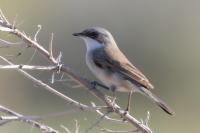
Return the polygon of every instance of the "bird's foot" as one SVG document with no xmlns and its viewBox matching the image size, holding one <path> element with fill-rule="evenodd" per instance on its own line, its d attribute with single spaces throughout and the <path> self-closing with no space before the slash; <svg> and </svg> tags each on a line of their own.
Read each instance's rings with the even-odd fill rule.
<svg viewBox="0 0 200 133">
<path fill-rule="evenodd" d="M 96 81 L 92 81 L 91 84 L 91 88 L 89 89 L 96 89 L 97 86 L 97 82 Z"/>
<path fill-rule="evenodd" d="M 129 112 L 130 111 L 130 107 L 128 105 L 125 110 L 125 112 Z"/>
<path fill-rule="evenodd" d="M 98 81 L 92 81 L 91 84 L 92 84 L 92 88 L 95 89 L 96 89 L 97 86 L 101 87 L 107 90 L 108 90 L 110 89 L 106 86 L 97 82 Z"/>
<path fill-rule="evenodd" d="M 123 120 L 124 122 L 128 120 L 124 117 L 129 113 L 127 109 L 124 111 L 122 118 L 123 116 Z"/>
</svg>

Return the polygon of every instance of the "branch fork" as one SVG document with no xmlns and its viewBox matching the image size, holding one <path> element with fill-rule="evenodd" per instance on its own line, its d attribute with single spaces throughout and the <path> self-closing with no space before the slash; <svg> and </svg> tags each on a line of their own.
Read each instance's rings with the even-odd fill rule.
<svg viewBox="0 0 200 133">
<path fill-rule="evenodd" d="M 135 118 L 133 118 L 135 117 L 124 110 L 123 110 L 114 102 L 107 96 L 103 93 L 100 90 L 96 89 L 96 85 L 103 88 L 110 89 L 105 86 L 95 81 L 95 85 L 90 81 L 87 79 L 82 77 L 76 73 L 70 68 L 65 64 L 61 64 L 62 53 L 60 52 L 57 58 L 54 58 L 53 53 L 53 39 L 54 35 L 52 32 L 49 44 L 49 49 L 47 50 L 41 45 L 37 42 L 37 37 L 42 27 L 38 24 L 38 29 L 35 34 L 34 39 L 32 39 L 25 34 L 26 33 L 19 30 L 15 27 L 15 22 L 14 24 L 10 24 L 6 17 L 4 15 L 0 9 L 0 31 L 5 32 L 7 32 L 17 37 L 23 41 L 28 47 L 31 47 L 36 50 L 48 60 L 52 65 L 47 67 L 41 66 L 16 65 L 9 61 L 5 58 L 1 56 L 0 57 L 2 59 L 8 63 L 9 65 L 2 66 L 1 64 L 0 69 L 15 69 L 31 80 L 47 90 L 57 95 L 67 101 L 72 103 L 77 107 L 84 110 L 96 112 L 98 114 L 102 116 L 102 112 L 99 110 L 102 108 L 97 108 L 95 104 L 92 104 L 92 106 L 89 106 L 72 99 L 65 95 L 57 91 L 53 88 L 40 80 L 37 79 L 25 71 L 23 70 L 46 70 L 54 72 L 55 71 L 59 73 L 60 72 L 64 73 L 65 75 L 69 77 L 80 86 L 82 86 L 92 94 L 106 105 L 108 109 L 112 109 L 113 110 L 109 110 L 126 120 L 125 124 L 130 124 L 137 128 L 137 130 L 142 132 L 145 133 L 153 133 L 149 127 L 148 126 L 147 122 L 141 122 Z M 115 121 L 120 122 L 122 121 L 111 118 L 106 115 L 101 118 L 104 118 L 110 121 Z"/>
</svg>

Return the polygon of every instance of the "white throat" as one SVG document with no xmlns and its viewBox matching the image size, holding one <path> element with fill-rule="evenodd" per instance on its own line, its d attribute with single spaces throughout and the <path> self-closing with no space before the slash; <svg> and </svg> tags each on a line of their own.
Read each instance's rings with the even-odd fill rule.
<svg viewBox="0 0 200 133">
<path fill-rule="evenodd" d="M 95 40 L 94 40 L 90 38 L 83 38 L 83 39 L 85 42 L 87 48 L 87 52 L 89 52 L 95 49 L 100 48 L 105 46 L 101 44 Z"/>
</svg>

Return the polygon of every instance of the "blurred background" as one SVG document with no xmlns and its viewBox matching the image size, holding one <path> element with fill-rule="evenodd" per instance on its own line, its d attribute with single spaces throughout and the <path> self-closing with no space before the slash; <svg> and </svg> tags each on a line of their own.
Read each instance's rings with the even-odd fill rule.
<svg viewBox="0 0 200 133">
<path fill-rule="evenodd" d="M 117 0 L 86 0 L 82 1 L 78 0 L 50 0 L 46 1 L 36 0 L 19 0 L 15 1 L 11 0 L 0 0 L 0 7 L 11 22 L 16 19 L 16 21 L 20 30 L 24 31 L 33 38 L 38 24 L 42 25 L 42 29 L 38 36 L 38 41 L 47 49 L 52 31 L 54 34 L 54 55 L 58 55 L 60 51 L 63 53 L 62 61 L 74 69 L 81 75 L 90 79 L 95 79 L 86 66 L 85 61 L 85 46 L 82 40 L 75 38 L 71 34 L 92 26 L 98 26 L 106 28 L 113 34 L 120 48 L 137 67 L 148 77 L 155 87 L 154 93 L 158 95 L 172 107 L 177 114 L 173 117 L 169 116 L 146 98 L 138 94 L 133 95 L 131 112 L 137 119 L 146 118 L 146 112 L 149 110 L 151 114 L 150 122 L 150 126 L 155 133 L 178 133 L 199 132 L 200 104 L 200 77 L 200 20 L 199 9 L 200 1 L 194 0 L 187 1 L 177 0 L 123 0 L 125 1 Z M 22 75 L 15 71 L 0 70 L 0 104 L 10 108 L 25 115 L 41 115 L 58 112 L 76 109 L 65 101 L 40 87 L 36 86 Z M 95 113 L 75 111 L 60 117 L 46 119 L 42 121 L 60 131 L 65 132 L 59 125 L 67 126 L 71 131 L 75 131 L 75 119 L 79 122 L 82 133 L 88 128 L 99 118 Z M 41 65 L 48 64 L 41 55 L 37 53 L 31 62 L 29 61 L 34 53 L 33 48 L 18 47 L 13 48 L 0 48 L 0 55 L 11 58 L 14 63 L 21 64 L 28 64 Z M 53 86 L 67 95 L 86 104 L 90 104 L 90 101 L 95 101 L 94 97 L 82 88 L 71 89 L 71 84 L 66 82 L 60 83 L 56 82 Z M 41 131 L 28 125 L 18 122 L 13 122 L 0 127 L 0 133 L 24 133 L 31 132 L 38 133 Z M 126 130 L 131 128 L 131 126 L 121 125 L 103 120 L 100 125 L 103 127 L 115 130 Z M 42 72 L 31 72 L 36 77 L 48 83 L 52 73 Z M 121 93 L 117 93 L 117 101 L 121 106 L 125 108 L 127 101 L 127 94 Z M 12 41 L 19 41 L 11 35 L 0 32 L 0 38 Z M 100 129 L 95 126 L 90 132 L 101 133 Z M 16 55 L 21 52 L 21 56 L 15 58 L 9 55 Z M 5 64 L 2 60 L 0 64 Z M 110 92 L 106 91 L 104 92 L 110 94 Z"/>
</svg>

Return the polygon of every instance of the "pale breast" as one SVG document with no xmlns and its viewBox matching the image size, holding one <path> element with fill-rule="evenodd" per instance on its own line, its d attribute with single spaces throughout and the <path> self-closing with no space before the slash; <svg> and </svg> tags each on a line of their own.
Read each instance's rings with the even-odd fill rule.
<svg viewBox="0 0 200 133">
<path fill-rule="evenodd" d="M 104 71 L 100 68 L 96 66 L 94 62 L 90 53 L 89 53 L 87 54 L 86 55 L 86 63 L 92 73 L 100 80 L 107 86 L 110 87 L 110 86 L 109 82 L 106 81 L 110 81 L 111 80 L 109 75 Z"/>
</svg>

